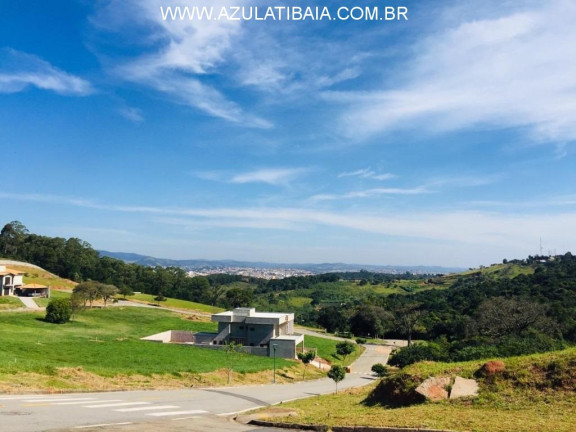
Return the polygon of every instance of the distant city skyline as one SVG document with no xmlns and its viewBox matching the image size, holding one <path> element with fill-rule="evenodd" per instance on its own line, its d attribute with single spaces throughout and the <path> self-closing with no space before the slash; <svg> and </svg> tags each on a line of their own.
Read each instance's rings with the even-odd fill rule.
<svg viewBox="0 0 576 432">
<path fill-rule="evenodd" d="M 366 263 L 372 265 L 474 267 L 551 251 L 559 254 L 576 250 L 576 153 L 576 55 L 576 4 L 569 0 L 499 2 L 495 0 L 411 0 L 403 2 L 301 0 L 293 5 L 328 8 L 333 15 L 339 7 L 405 7 L 407 20 L 355 20 L 334 16 L 334 20 L 250 20 L 164 19 L 161 6 L 235 7 L 229 0 L 132 0 L 45 2 L 22 0 L 2 5 L 0 16 L 0 153 L 3 159 L 0 181 L 3 223 L 18 219 L 36 234 L 84 239 L 95 248 L 175 259 L 232 259 L 241 261 Z M 278 0 L 242 1 L 242 6 L 283 6 Z"/>
</svg>

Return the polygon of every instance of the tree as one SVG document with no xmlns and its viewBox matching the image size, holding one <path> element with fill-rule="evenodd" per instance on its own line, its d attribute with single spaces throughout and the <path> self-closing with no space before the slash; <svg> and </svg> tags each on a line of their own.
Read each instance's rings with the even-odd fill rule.
<svg viewBox="0 0 576 432">
<path fill-rule="evenodd" d="M 383 308 L 378 306 L 369 305 L 365 305 L 358 308 L 350 320 L 350 330 L 356 335 L 362 335 L 366 336 L 371 335 L 375 337 L 383 334 L 386 328 L 386 324 L 393 321 L 392 315 Z"/>
<path fill-rule="evenodd" d="M 101 298 L 101 293 L 98 286 L 99 284 L 93 281 L 84 282 L 79 284 L 73 289 L 73 293 L 76 293 L 76 295 L 84 300 L 84 306 L 88 301 L 91 308 L 94 300 Z"/>
<path fill-rule="evenodd" d="M 550 319 L 546 317 L 548 306 L 543 304 L 519 298 L 512 298 L 496 297 L 484 301 L 479 305 L 476 316 L 476 329 L 479 334 L 495 338 L 500 338 L 506 336 L 519 336 L 524 332 L 530 328 L 549 333 L 554 326 Z"/>
<path fill-rule="evenodd" d="M 344 368 L 342 366 L 338 365 L 333 365 L 329 371 L 328 370 L 327 376 L 333 380 L 335 380 L 334 381 L 336 385 L 336 394 L 338 391 L 338 382 L 342 381 L 345 377 L 346 376 L 346 372 Z"/>
<path fill-rule="evenodd" d="M 134 292 L 131 287 L 130 287 L 126 285 L 122 285 L 119 289 L 118 292 L 122 295 L 125 300 L 127 296 L 131 296 L 134 295 Z"/>
<path fill-rule="evenodd" d="M 52 323 L 58 324 L 62 324 L 70 321 L 71 316 L 72 312 L 71 304 L 69 299 L 61 298 L 53 298 L 49 303 L 46 308 L 46 312 L 45 321 Z"/>
<path fill-rule="evenodd" d="M 0 232 L 0 252 L 7 256 L 9 255 L 18 258 L 18 250 L 21 244 L 22 244 L 29 233 L 28 229 L 19 221 L 15 220 L 5 225 Z"/>
<path fill-rule="evenodd" d="M 356 351 L 356 345 L 352 343 L 347 341 L 344 341 L 337 344 L 336 345 L 336 352 L 339 356 L 343 356 L 343 360 L 345 361 L 346 357 Z"/>
<path fill-rule="evenodd" d="M 118 289 L 116 286 L 107 284 L 98 284 L 97 286 L 99 293 L 100 297 L 103 299 L 104 303 L 104 307 L 106 307 L 107 303 L 108 300 L 112 298 L 118 293 Z"/>
<path fill-rule="evenodd" d="M 232 288 L 226 292 L 225 297 L 228 304 L 233 308 L 242 307 L 249 307 L 253 299 L 253 291 L 248 288 Z"/>
<path fill-rule="evenodd" d="M 158 306 L 160 305 L 160 302 L 163 302 L 167 300 L 165 296 L 160 292 L 159 292 L 157 296 L 154 297 L 154 301 L 156 301 Z"/>
<path fill-rule="evenodd" d="M 414 304 L 410 304 L 399 308 L 394 312 L 395 325 L 399 333 L 403 335 L 407 338 L 408 346 L 412 346 L 412 336 L 415 329 L 422 319 L 423 312 L 418 309 L 418 305 Z"/>
<path fill-rule="evenodd" d="M 314 351 L 309 351 L 305 352 L 301 352 L 297 353 L 297 357 L 301 360 L 304 365 L 303 377 L 303 381 L 305 378 L 305 374 L 308 364 L 312 362 L 315 358 L 316 356 L 316 352 Z"/>
<path fill-rule="evenodd" d="M 231 342 L 225 346 L 226 358 L 228 373 L 228 384 L 232 383 L 231 382 L 231 378 L 233 369 L 238 359 L 240 352 L 241 354 L 242 345 L 235 342 Z"/>
<path fill-rule="evenodd" d="M 388 368 L 384 365 L 380 363 L 376 363 L 378 364 L 374 364 L 371 368 L 371 371 L 375 373 L 377 376 L 381 378 L 387 376 L 389 373 Z"/>
</svg>

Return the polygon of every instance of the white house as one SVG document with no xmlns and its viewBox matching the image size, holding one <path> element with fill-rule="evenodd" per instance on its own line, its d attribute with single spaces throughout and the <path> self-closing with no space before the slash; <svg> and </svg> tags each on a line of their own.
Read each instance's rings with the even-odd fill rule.
<svg viewBox="0 0 576 432">
<path fill-rule="evenodd" d="M 20 272 L 20 271 L 9 268 L 4 265 L 0 265 L 0 296 L 6 296 L 15 295 L 16 289 L 20 288 L 23 284 L 23 278 L 24 272 Z"/>
</svg>

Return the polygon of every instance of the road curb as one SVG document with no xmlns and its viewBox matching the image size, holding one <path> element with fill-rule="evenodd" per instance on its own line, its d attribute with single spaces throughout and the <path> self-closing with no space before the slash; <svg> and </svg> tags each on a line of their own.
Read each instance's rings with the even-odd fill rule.
<svg viewBox="0 0 576 432">
<path fill-rule="evenodd" d="M 258 420 L 251 420 L 248 424 L 259 426 L 281 428 L 285 429 L 304 430 L 322 432 L 329 432 L 327 431 L 336 432 L 457 432 L 452 430 L 427 429 L 423 428 L 409 428 L 387 427 L 348 426 L 335 426 L 330 428 L 326 425 L 310 425 L 290 423 L 274 422 Z"/>
</svg>

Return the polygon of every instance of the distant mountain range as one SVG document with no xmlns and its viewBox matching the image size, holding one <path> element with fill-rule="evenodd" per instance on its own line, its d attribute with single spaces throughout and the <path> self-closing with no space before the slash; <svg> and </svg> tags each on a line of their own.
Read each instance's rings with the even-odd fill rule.
<svg viewBox="0 0 576 432">
<path fill-rule="evenodd" d="M 373 272 L 388 273 L 396 274 L 408 272 L 416 274 L 423 274 L 454 273 L 466 270 L 462 268 L 452 267 L 430 266 L 401 266 L 379 265 L 356 264 L 336 263 L 305 264 L 256 262 L 229 260 L 211 260 L 199 259 L 177 260 L 147 256 L 134 253 L 118 252 L 114 252 L 99 250 L 100 255 L 118 259 L 128 263 L 133 263 L 146 266 L 179 267 L 188 270 L 196 270 L 226 268 L 283 269 L 296 269 L 303 270 L 318 274 L 333 272 L 344 272 L 365 270 Z"/>
</svg>

